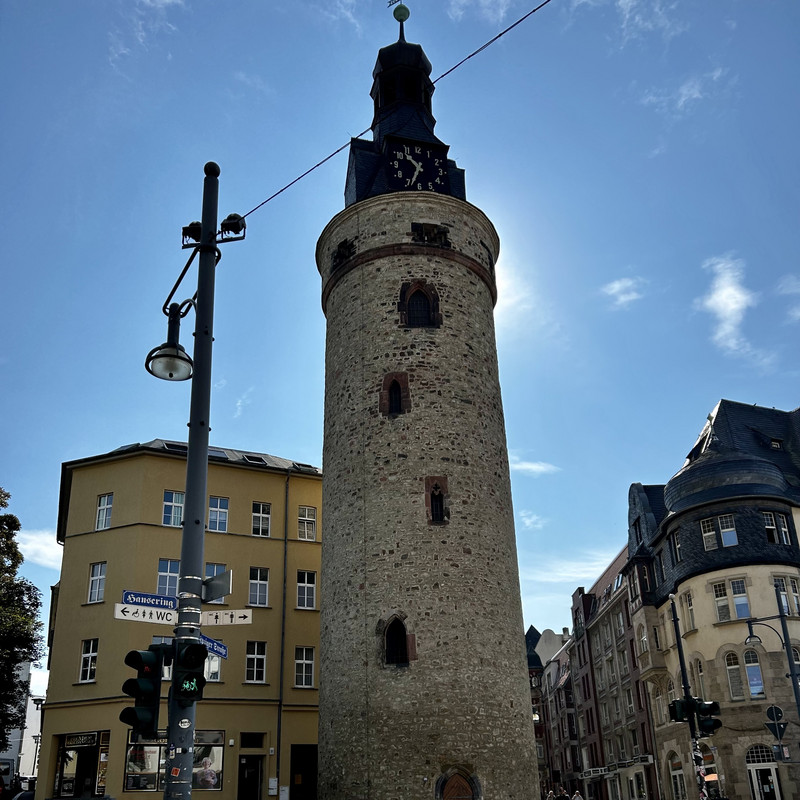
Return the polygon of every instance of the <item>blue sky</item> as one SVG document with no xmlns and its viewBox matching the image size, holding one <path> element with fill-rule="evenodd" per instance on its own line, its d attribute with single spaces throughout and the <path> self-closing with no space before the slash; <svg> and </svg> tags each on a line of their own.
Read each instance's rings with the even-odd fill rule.
<svg viewBox="0 0 800 800">
<path fill-rule="evenodd" d="M 709 411 L 721 397 L 786 409 L 797 407 L 800 310 L 798 116 L 800 5 L 793 0 L 672 0 L 554 0 L 436 85 L 437 132 L 466 174 L 468 199 L 487 213 L 500 233 L 498 344 L 513 486 L 525 622 L 541 629 L 568 627 L 571 592 L 592 582 L 626 542 L 628 485 L 663 482 L 680 468 Z M 183 265 L 179 228 L 200 216 L 203 164 L 220 163 L 220 215 L 246 212 L 364 129 L 371 121 L 370 85 L 377 49 L 396 40 L 397 26 L 383 0 L 231 0 L 81 0 L 68 4 L 5 0 L 0 8 L 0 66 L 5 75 L 2 130 L 5 242 L 0 358 L 0 479 L 22 524 L 23 572 L 45 591 L 57 580 L 60 550 L 54 538 L 61 463 L 133 442 L 186 436 L 189 386 L 158 381 L 144 372 L 143 356 L 166 336 L 161 306 Z M 217 280 L 211 443 L 321 463 L 325 329 L 313 248 L 326 222 L 343 207 L 345 152 L 250 216 L 246 241 L 225 246 Z M 535 6 L 514 0 L 412 0 L 406 38 L 423 45 L 437 77 Z"/>
</svg>

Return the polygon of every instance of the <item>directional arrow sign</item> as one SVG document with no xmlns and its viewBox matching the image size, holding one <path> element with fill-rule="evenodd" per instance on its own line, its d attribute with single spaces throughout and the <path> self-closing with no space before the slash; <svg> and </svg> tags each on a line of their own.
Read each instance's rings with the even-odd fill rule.
<svg viewBox="0 0 800 800">
<path fill-rule="evenodd" d="M 232 625 L 243 624 L 252 624 L 252 609 L 244 609 L 234 610 L 208 611 L 202 612 L 201 623 L 204 626 Z"/>
<path fill-rule="evenodd" d="M 115 603 L 115 619 L 123 619 L 141 622 L 164 624 L 175 626 L 177 623 L 177 612 L 169 609 L 153 608 L 137 605 L 132 605 L 120 603 Z"/>
<path fill-rule="evenodd" d="M 780 742 L 787 727 L 787 723 L 783 722 L 766 722 L 765 725 L 767 729 L 771 732 L 776 739 Z"/>
</svg>

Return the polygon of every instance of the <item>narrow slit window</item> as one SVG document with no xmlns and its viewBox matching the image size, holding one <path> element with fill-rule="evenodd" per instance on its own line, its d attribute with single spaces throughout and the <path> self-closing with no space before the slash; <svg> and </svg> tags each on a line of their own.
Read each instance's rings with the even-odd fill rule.
<svg viewBox="0 0 800 800">
<path fill-rule="evenodd" d="M 436 484 L 431 492 L 431 518 L 433 522 L 444 522 L 444 497 L 440 487 Z"/>
<path fill-rule="evenodd" d="M 400 385 L 397 380 L 393 380 L 389 387 L 389 414 L 398 414 L 402 413 L 402 393 Z"/>
<path fill-rule="evenodd" d="M 405 626 L 400 619 L 394 618 L 391 623 L 387 626 L 385 634 L 385 660 L 386 664 L 405 665 L 409 664 L 408 652 L 407 635 Z"/>
</svg>

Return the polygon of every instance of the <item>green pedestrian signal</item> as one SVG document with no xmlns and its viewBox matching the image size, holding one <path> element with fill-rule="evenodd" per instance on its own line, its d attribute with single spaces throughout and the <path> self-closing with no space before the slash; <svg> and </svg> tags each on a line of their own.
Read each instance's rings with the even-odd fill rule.
<svg viewBox="0 0 800 800">
<path fill-rule="evenodd" d="M 173 686 L 178 704 L 183 707 L 188 707 L 202 699 L 206 679 L 204 675 L 207 648 L 204 643 L 193 641 L 178 641 L 175 656 Z"/>
</svg>

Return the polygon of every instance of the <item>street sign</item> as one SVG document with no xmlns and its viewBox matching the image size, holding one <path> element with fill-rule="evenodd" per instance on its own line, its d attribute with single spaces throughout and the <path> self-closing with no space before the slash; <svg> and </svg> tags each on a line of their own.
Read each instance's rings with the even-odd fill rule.
<svg viewBox="0 0 800 800">
<path fill-rule="evenodd" d="M 232 592 L 233 570 L 228 570 L 206 579 L 202 583 L 201 597 L 203 602 L 210 602 L 214 600 L 220 599 L 231 594 Z"/>
<path fill-rule="evenodd" d="M 228 647 L 222 643 L 203 634 L 200 634 L 201 641 L 206 645 L 209 654 L 216 655 L 227 660 L 228 654 Z"/>
<path fill-rule="evenodd" d="M 122 604 L 129 605 L 136 605 L 157 608 L 161 608 L 174 610 L 178 608 L 178 599 L 174 596 L 137 592 L 129 590 L 124 590 L 122 594 Z"/>
<path fill-rule="evenodd" d="M 776 739 L 780 742 L 787 727 L 787 723 L 783 722 L 766 722 L 765 726 L 773 735 Z"/>
<path fill-rule="evenodd" d="M 120 603 L 115 604 L 115 619 L 123 619 L 136 621 L 171 625 L 174 626 L 177 624 L 177 612 L 169 609 L 153 608 L 144 607 L 140 605 L 131 605 Z"/>
<path fill-rule="evenodd" d="M 783 717 L 783 712 L 781 708 L 775 705 L 772 705 L 767 708 L 766 713 L 769 720 L 773 722 L 780 722 Z"/>
<path fill-rule="evenodd" d="M 252 624 L 252 609 L 242 609 L 238 610 L 208 611 L 202 612 L 201 623 L 204 626 L 234 625 L 241 624 Z"/>
</svg>

